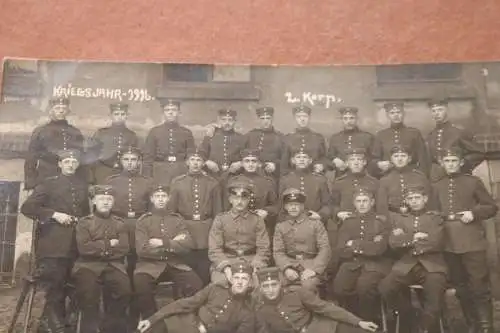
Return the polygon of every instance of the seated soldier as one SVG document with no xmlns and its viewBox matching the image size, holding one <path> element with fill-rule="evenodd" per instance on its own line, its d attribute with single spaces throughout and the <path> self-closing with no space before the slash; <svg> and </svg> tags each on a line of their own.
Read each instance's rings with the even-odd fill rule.
<svg viewBox="0 0 500 333">
<path fill-rule="evenodd" d="M 182 254 L 190 251 L 193 247 L 193 241 L 180 215 L 168 211 L 166 207 L 169 199 L 168 186 L 159 185 L 153 189 L 150 199 L 153 206 L 152 210 L 139 218 L 136 228 L 136 245 L 138 260 L 134 275 L 134 284 L 136 296 L 137 310 L 143 319 L 154 314 L 157 310 L 154 294 L 156 285 L 163 281 L 173 281 L 176 289 L 182 297 L 190 297 L 203 287 L 203 283 L 194 270 L 183 261 Z M 165 328 L 157 327 L 154 332 L 162 332 Z"/>
<path fill-rule="evenodd" d="M 374 209 L 374 193 L 368 190 L 360 188 L 353 194 L 353 202 L 356 209 L 356 213 L 344 221 L 339 230 L 338 247 L 337 246 L 341 260 L 340 266 L 333 283 L 333 290 L 342 304 L 351 311 L 364 318 L 375 321 L 380 313 L 378 286 L 379 282 L 387 275 L 391 267 L 391 261 L 386 255 L 388 247 L 388 230 L 385 217 L 376 215 Z"/>
<path fill-rule="evenodd" d="M 231 267 L 232 275 L 229 283 L 214 283 L 207 286 L 192 297 L 181 299 L 169 304 L 161 309 L 152 316 L 140 322 L 137 330 L 142 333 L 163 319 L 169 333 L 206 333 L 217 332 L 226 333 L 255 333 L 254 315 L 251 306 L 251 299 L 250 295 L 253 267 L 245 261 L 234 261 Z"/>
<path fill-rule="evenodd" d="M 389 238 L 389 243 L 392 248 L 402 252 L 400 259 L 393 265 L 392 270 L 382 281 L 378 287 L 390 308 L 398 312 L 400 316 L 400 323 L 406 327 L 402 331 L 407 331 L 416 326 L 411 324 L 411 316 L 412 310 L 411 305 L 401 290 L 412 284 L 419 284 L 423 286 L 423 316 L 420 323 L 420 332 L 431 332 L 437 323 L 444 300 L 446 285 L 446 266 L 443 253 L 445 241 L 443 219 L 438 213 L 427 209 L 428 195 L 428 189 L 419 184 L 408 186 L 406 193 L 406 201 L 410 211 L 406 214 L 391 214 L 392 232 Z"/>
<path fill-rule="evenodd" d="M 304 210 L 305 195 L 296 189 L 291 188 L 284 191 L 283 196 L 283 205 L 290 219 L 281 222 L 277 225 L 274 237 L 273 251 L 276 264 L 283 272 L 288 283 L 298 283 L 316 293 L 319 283 L 325 278 L 324 274 L 329 262 L 331 254 L 331 250 L 327 233 L 324 226 L 319 220 L 315 220 L 308 217 Z"/>
<path fill-rule="evenodd" d="M 94 333 L 101 332 L 106 333 L 125 332 L 127 323 L 125 317 L 131 294 L 131 287 L 124 263 L 125 256 L 129 253 L 128 229 L 121 218 L 111 215 L 111 211 L 114 201 L 112 189 L 110 186 L 95 186 L 92 201 L 94 208 L 94 213 L 79 220 L 76 227 L 76 238 L 79 256 L 73 267 L 73 279 L 76 290 L 77 303 L 82 314 L 80 333 Z M 103 289 L 105 313 L 102 324 L 98 321 L 101 293 L 101 286 Z"/>
<path fill-rule="evenodd" d="M 228 184 L 229 196 L 229 200 L 231 204 L 231 210 L 217 215 L 210 230 L 208 242 L 209 252 L 208 251 L 209 258 L 212 263 L 211 272 L 211 281 L 215 282 L 227 280 L 231 281 L 231 271 L 230 267 L 233 262 L 242 259 L 249 261 L 254 269 L 267 266 L 270 255 L 270 242 L 263 219 L 258 215 L 249 210 L 249 203 L 254 187 L 248 179 L 242 178 L 238 179 L 234 179 Z"/>
<path fill-rule="evenodd" d="M 333 303 L 321 300 L 317 295 L 306 288 L 294 286 L 283 286 L 280 274 L 280 269 L 275 266 L 258 270 L 259 285 L 258 294 L 255 301 L 256 323 L 259 333 L 294 333 L 298 332 L 317 333 L 359 333 L 365 331 L 374 332 L 379 328 L 376 324 L 362 320 L 355 315 L 338 306 Z"/>
<path fill-rule="evenodd" d="M 323 175 L 313 172 L 312 167 L 313 160 L 310 153 L 306 152 L 302 147 L 296 151 L 292 151 L 291 163 L 295 168 L 295 170 L 282 177 L 279 184 L 279 192 L 281 196 L 283 191 L 288 188 L 297 188 L 306 195 L 305 208 L 311 218 L 320 220 L 326 225 L 328 220 L 331 216 L 331 197 L 328 189 L 327 178 Z M 287 219 L 286 215 L 281 215 L 278 220 Z"/>
</svg>

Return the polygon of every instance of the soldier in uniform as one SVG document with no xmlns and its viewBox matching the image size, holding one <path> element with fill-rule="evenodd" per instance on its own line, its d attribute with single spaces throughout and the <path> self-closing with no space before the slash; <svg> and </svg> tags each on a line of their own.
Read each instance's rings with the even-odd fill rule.
<svg viewBox="0 0 500 333">
<path fill-rule="evenodd" d="M 105 180 L 110 176 L 122 172 L 122 167 L 120 161 L 121 155 L 126 148 L 130 146 L 138 146 L 138 139 L 137 134 L 126 126 L 126 122 L 129 108 L 128 104 L 122 103 L 115 103 L 110 104 L 111 120 L 111 126 L 99 129 L 95 133 L 89 141 L 89 145 L 86 153 L 90 155 L 89 160 L 94 162 L 92 166 L 92 170 L 91 183 L 96 184 L 104 184 Z"/>
<path fill-rule="evenodd" d="M 208 258 L 208 245 L 209 231 L 212 225 L 213 220 L 222 210 L 222 195 L 220 185 L 216 179 L 206 174 L 203 170 L 204 163 L 207 157 L 207 153 L 200 149 L 190 149 L 187 153 L 187 161 L 188 173 L 174 179 L 171 184 L 171 188 L 170 199 L 167 205 L 172 212 L 178 214 L 184 218 L 186 226 L 191 235 L 194 245 L 194 249 L 188 255 L 187 259 L 189 264 L 195 271 L 202 280 L 205 286 L 210 282 L 210 262 Z"/>
<path fill-rule="evenodd" d="M 465 162 L 461 149 L 457 147 L 453 147 L 445 151 L 441 158 L 441 163 L 446 173 L 443 178 L 432 184 L 445 219 L 445 232 L 447 241 L 445 245 L 445 258 L 447 262 L 451 282 L 455 288 L 469 327 L 474 328 L 481 333 L 493 333 L 492 312 L 492 302 L 487 258 L 486 254 L 487 242 L 482 222 L 495 216 L 498 210 L 495 200 L 490 196 L 482 182 L 478 177 L 466 174 L 460 171 Z"/>
<path fill-rule="evenodd" d="M 280 269 L 276 267 L 269 267 L 258 271 L 259 285 L 259 292 L 254 303 L 256 315 L 257 333 L 293 333 L 297 332 L 320 333 L 330 332 L 335 333 L 360 333 L 365 331 L 374 332 L 378 329 L 378 325 L 363 320 L 344 309 L 339 307 L 333 303 L 321 300 L 317 295 L 306 288 L 294 286 L 283 286 L 280 274 Z"/>
<path fill-rule="evenodd" d="M 130 281 L 125 268 L 124 260 L 129 251 L 128 231 L 123 220 L 118 217 L 111 215 L 111 209 L 114 201 L 112 188 L 107 186 L 95 186 L 92 201 L 94 208 L 93 214 L 80 219 L 76 227 L 76 240 L 79 256 L 73 268 L 72 279 L 76 289 L 76 297 L 82 316 L 80 326 L 80 333 L 94 333 L 101 332 L 105 333 L 124 332 L 126 328 L 126 321 L 123 320 L 126 315 L 131 293 Z M 107 290 L 104 294 L 104 306 L 105 314 L 101 324 L 99 319 L 100 315 L 99 308 L 101 296 L 101 289 Z"/>
<path fill-rule="evenodd" d="M 321 134 L 312 130 L 309 126 L 310 116 L 311 118 L 312 109 L 304 105 L 296 106 L 292 110 L 297 126 L 294 132 L 289 134 L 285 135 L 284 139 L 285 145 L 281 162 L 281 172 L 282 176 L 294 169 L 291 160 L 298 148 L 302 148 L 303 151 L 308 151 L 312 160 L 312 166 L 315 173 L 323 173 L 329 163 L 326 157 L 326 145 L 325 140 Z"/>
<path fill-rule="evenodd" d="M 22 214 L 31 219 L 38 224 L 36 239 L 36 250 L 37 265 L 35 276 L 45 292 L 45 301 L 44 315 L 47 319 L 48 326 L 44 329 L 59 333 L 64 332 L 65 302 L 65 293 L 64 286 L 70 274 L 77 250 L 74 237 L 75 233 L 74 225 L 78 218 L 89 215 L 90 211 L 88 196 L 88 185 L 83 179 L 74 175 L 79 165 L 80 152 L 73 150 L 66 150 L 59 153 L 59 161 L 58 166 L 61 171 L 60 175 L 47 178 L 35 187 L 33 192 L 22 205 L 21 210 Z"/>
<path fill-rule="evenodd" d="M 146 139 L 144 150 L 144 157 L 143 174 L 154 179 L 155 183 L 164 184 L 170 184 L 171 180 L 187 172 L 185 162 L 187 149 L 194 148 L 195 144 L 192 132 L 187 128 L 180 125 L 178 119 L 180 115 L 180 102 L 167 99 L 160 99 L 165 121 L 164 123 L 151 129 Z"/>
<path fill-rule="evenodd" d="M 233 178 L 227 185 L 229 193 L 229 200 L 231 204 L 231 209 L 226 212 L 218 214 L 215 218 L 209 233 L 208 245 L 209 249 L 208 255 L 212 265 L 211 282 L 218 282 L 226 280 L 231 281 L 231 265 L 235 260 L 237 261 L 242 259 L 249 262 L 254 269 L 258 269 L 267 266 L 270 258 L 270 240 L 266 230 L 263 218 L 257 214 L 249 210 L 249 204 L 254 190 L 254 186 L 250 180 L 243 177 Z"/>
<path fill-rule="evenodd" d="M 36 185 L 40 184 L 45 178 L 58 175 L 60 171 L 58 168 L 58 152 L 66 150 L 77 150 L 82 154 L 84 149 L 84 138 L 80 130 L 69 124 L 66 118 L 70 111 L 70 103 L 68 98 L 57 97 L 49 100 L 49 112 L 50 122 L 44 125 L 37 127 L 33 132 L 29 143 L 27 156 L 25 160 L 24 168 L 25 182 L 25 189 L 30 190 L 34 189 Z M 88 178 L 81 164 L 76 174 L 83 178 Z"/>
<path fill-rule="evenodd" d="M 282 156 L 284 149 L 284 135 L 278 131 L 273 127 L 274 111 L 273 107 L 266 106 L 257 108 L 256 112 L 260 126 L 246 133 L 244 137 L 243 148 L 250 149 L 257 149 L 260 153 L 260 158 L 263 165 L 263 169 L 266 175 L 270 176 L 277 182 L 279 180 L 280 170 L 279 171 Z"/>
<path fill-rule="evenodd" d="M 142 333 L 163 319 L 169 333 L 255 333 L 255 323 L 250 294 L 253 267 L 244 260 L 234 262 L 231 266 L 232 275 L 230 283 L 212 283 L 191 297 L 178 300 L 165 306 L 152 316 L 140 322 L 137 329 Z"/>
<path fill-rule="evenodd" d="M 449 119 L 448 114 L 448 100 L 444 98 L 433 98 L 428 102 L 428 106 L 431 111 L 432 117 L 437 125 L 429 134 L 427 138 L 427 143 L 430 154 L 432 164 L 431 175 L 431 181 L 435 181 L 441 178 L 445 173 L 441 166 L 439 160 L 443 152 L 451 147 L 456 146 L 462 150 L 464 162 L 462 168 L 462 172 L 470 174 L 485 158 L 480 146 L 475 140 L 472 134 L 455 126 Z"/>
<path fill-rule="evenodd" d="M 374 160 L 373 161 L 375 174 L 382 176 L 388 172 L 392 167 L 390 159 L 392 154 L 391 150 L 394 145 L 403 145 L 408 146 L 412 154 L 410 163 L 413 169 L 417 169 L 428 177 L 430 170 L 430 159 L 425 142 L 419 130 L 415 128 L 406 126 L 404 122 L 405 111 L 403 102 L 391 102 L 384 105 L 385 112 L 390 122 L 390 127 L 380 131 L 376 134 L 373 149 Z"/>
<path fill-rule="evenodd" d="M 375 200 L 373 192 L 360 188 L 353 194 L 353 203 L 356 209 L 356 213 L 344 221 L 339 229 L 337 249 L 340 253 L 341 261 L 339 269 L 333 283 L 333 289 L 339 300 L 346 308 L 364 318 L 376 321 L 379 315 L 379 300 L 378 285 L 391 269 L 391 261 L 386 255 L 388 247 L 388 237 L 389 229 L 383 216 L 376 216 L 374 209 Z"/>
<path fill-rule="evenodd" d="M 229 177 L 229 181 L 237 177 L 239 178 L 243 177 L 248 179 L 255 185 L 250 204 L 250 209 L 255 211 L 260 217 L 264 219 L 269 236 L 272 238 L 279 208 L 277 201 L 277 197 L 275 181 L 270 177 L 259 173 L 259 169 L 261 165 L 260 154 L 258 150 L 254 149 L 245 149 L 241 152 L 243 172 L 240 175 Z M 230 210 L 230 204 L 228 199 L 229 195 L 227 189 L 224 193 L 224 210 Z"/>
<path fill-rule="evenodd" d="M 418 184 L 410 184 L 406 189 L 405 199 L 408 204 L 409 212 L 402 214 L 391 214 L 392 231 L 389 237 L 389 244 L 395 250 L 400 252 L 401 258 L 395 262 L 390 273 L 381 282 L 379 286 L 380 292 L 391 309 L 397 311 L 400 318 L 400 323 L 407 327 L 400 331 L 409 332 L 413 326 L 410 316 L 412 311 L 410 302 L 403 295 L 402 290 L 412 284 L 422 285 L 424 294 L 423 301 L 423 314 L 420 325 L 420 332 L 425 333 L 432 332 L 441 313 L 447 283 L 446 278 L 447 269 L 443 254 L 445 240 L 443 218 L 437 211 L 428 211 L 427 206 L 429 198 L 428 187 Z"/>
<path fill-rule="evenodd" d="M 282 177 L 279 184 L 280 192 L 280 197 L 286 188 L 297 188 L 306 195 L 305 208 L 311 218 L 321 220 L 325 226 L 332 213 L 332 204 L 326 176 L 313 172 L 312 167 L 313 158 L 311 157 L 313 153 L 305 150 L 302 146 L 291 151 L 292 163 L 295 167 L 295 170 Z M 282 220 L 286 218 L 286 213 L 278 218 Z"/>
<path fill-rule="evenodd" d="M 205 136 L 201 144 L 201 149 L 207 152 L 208 156 L 205 164 L 211 174 L 218 178 L 223 176 L 225 180 L 228 173 L 236 173 L 241 167 L 240 156 L 240 152 L 243 147 L 244 139 L 243 135 L 235 131 L 234 126 L 235 126 L 237 114 L 235 110 L 227 109 L 222 109 L 218 111 L 218 126 L 212 136 Z"/>
<path fill-rule="evenodd" d="M 137 219 L 148 211 L 149 205 L 149 194 L 152 187 L 152 180 L 149 178 L 140 174 L 140 162 L 142 155 L 140 151 L 137 147 L 129 146 L 122 154 L 120 160 L 123 170 L 120 174 L 113 175 L 107 178 L 106 184 L 112 186 L 115 192 L 115 201 L 112 210 L 113 214 L 124 219 L 129 231 L 129 241 L 131 250 L 131 254 L 127 258 L 127 271 L 132 278 L 137 256 L 135 252 L 135 231 Z"/>
<path fill-rule="evenodd" d="M 283 205 L 290 219 L 283 221 L 278 224 L 274 235 L 273 250 L 274 258 L 277 266 L 282 270 L 285 277 L 289 283 L 298 283 L 312 291 L 316 291 L 321 281 L 325 281 L 325 272 L 330 260 L 331 250 L 327 232 L 323 224 L 318 220 L 310 219 L 304 211 L 305 195 L 297 189 L 289 188 L 283 192 Z"/>
<path fill-rule="evenodd" d="M 430 189 L 430 183 L 424 173 L 414 168 L 411 162 L 412 153 L 410 148 L 402 145 L 394 145 L 390 151 L 390 161 L 393 167 L 386 175 L 381 178 L 377 196 L 377 213 L 388 216 L 388 212 L 407 213 L 408 209 L 405 197 L 405 191 L 408 184 L 420 184 Z M 433 200 L 428 204 L 434 204 Z"/>
<path fill-rule="evenodd" d="M 180 215 L 167 211 L 167 204 L 169 199 L 168 186 L 159 185 L 153 189 L 150 199 L 153 207 L 149 212 L 139 218 L 136 228 L 136 245 L 138 260 L 134 274 L 134 285 L 138 310 L 142 318 L 147 318 L 151 316 L 157 311 L 157 307 L 154 295 L 157 283 L 164 281 L 173 281 L 180 297 L 189 297 L 193 295 L 203 287 L 202 282 L 196 273 L 183 261 L 183 254 L 188 253 L 193 247 L 192 239 Z M 157 327 L 154 332 L 163 332 L 165 327 Z"/>
<path fill-rule="evenodd" d="M 360 130 L 358 126 L 358 108 L 354 107 L 343 107 L 339 109 L 343 126 L 343 130 L 331 136 L 329 142 L 329 147 L 327 155 L 335 169 L 337 178 L 348 171 L 348 163 L 347 165 L 348 152 L 354 148 L 361 148 L 365 150 L 366 154 L 366 158 L 369 163 L 371 156 L 371 151 L 373 144 L 374 138 L 373 134 Z"/>
</svg>

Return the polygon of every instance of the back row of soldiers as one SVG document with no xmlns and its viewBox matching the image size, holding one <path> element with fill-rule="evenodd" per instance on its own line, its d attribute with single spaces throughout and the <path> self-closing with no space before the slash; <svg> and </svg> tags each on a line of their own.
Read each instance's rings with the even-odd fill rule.
<svg viewBox="0 0 500 333">
<path fill-rule="evenodd" d="M 95 303 L 94 280 L 111 277 L 112 287 L 122 286 L 126 296 L 127 274 L 116 279 L 116 270 L 129 273 L 136 298 L 132 307 L 145 318 L 154 312 L 154 285 L 162 278 L 173 279 L 182 290 L 182 296 L 189 296 L 211 280 L 219 283 L 232 278 L 231 266 L 235 260 L 246 258 L 256 270 L 269 265 L 273 258 L 289 283 L 300 282 L 307 288 L 315 289 L 319 283 L 331 282 L 335 300 L 364 318 L 377 321 L 373 311 L 379 291 L 390 300 L 394 287 L 406 283 L 410 271 L 426 288 L 425 272 L 436 273 L 419 257 L 403 275 L 389 274 L 394 260 L 409 260 L 388 250 L 398 247 L 391 238 L 404 235 L 402 245 L 411 258 L 441 251 L 446 242 L 447 264 L 441 264 L 441 278 L 430 284 L 431 295 L 446 287 L 445 274 L 448 268 L 456 273 L 449 275 L 458 291 L 469 326 L 488 333 L 491 329 L 491 299 L 485 255 L 485 243 L 481 221 L 496 214 L 496 206 L 479 179 L 466 174 L 483 159 L 471 138 L 449 124 L 444 103 L 432 104 L 433 115 L 439 124 L 434 132 L 436 157 L 432 185 L 425 174 L 430 172 L 425 144 L 419 131 L 402 126 L 403 111 L 400 104 L 385 105 L 394 127 L 380 132 L 380 140 L 356 128 L 357 110 L 349 107 L 341 110 L 345 131 L 332 137 L 327 159 L 323 138 L 306 127 L 311 110 L 303 106 L 293 108 L 299 129 L 284 137 L 272 128 L 273 108 L 260 108 L 257 112 L 263 126 L 244 135 L 234 132 L 235 111 L 223 110 L 219 113 L 220 128 L 206 136 L 199 148 L 195 148 L 192 133 L 177 123 L 179 103 L 168 101 L 163 104 L 166 122 L 150 131 L 142 154 L 136 147 L 138 138 L 133 134 L 125 143 L 123 134 L 111 139 L 112 133 L 125 133 L 123 105 L 112 105 L 114 119 L 121 119 L 121 125 L 98 131 L 85 155 L 72 150 L 82 151 L 83 137 L 62 119 L 53 121 L 46 126 L 63 126 L 50 134 L 62 135 L 60 145 L 51 145 L 45 126 L 36 130 L 30 148 L 37 147 L 26 163 L 27 171 L 36 159 L 59 154 L 58 165 L 63 174 L 40 182 L 22 208 L 24 214 L 41 222 L 37 252 L 41 269 L 52 282 L 45 315 L 52 324 L 62 318 L 61 299 L 64 295 L 61 286 L 67 275 L 60 273 L 73 271 L 80 303 L 87 304 L 86 324 L 91 325 Z M 86 217 L 90 210 L 86 194 L 88 178 L 74 176 L 81 160 L 91 167 L 94 182 L 110 185 L 105 188 L 97 187 L 94 214 Z M 428 331 L 436 319 L 441 299 L 430 298 L 424 330 Z M 108 321 L 112 331 L 120 327 L 124 301 L 116 301 Z M 432 227 L 443 228 L 443 218 L 447 238 L 442 238 L 427 249 L 413 249 L 433 235 L 443 235 Z M 54 100 L 51 113 L 55 118 L 68 112 L 66 100 Z M 117 220 L 123 235 L 106 229 L 100 211 L 108 219 Z M 326 179 L 321 173 L 334 167 L 339 175 L 329 191 Z M 76 244 L 71 243 L 71 222 L 80 218 L 76 231 Z M 50 175 L 49 164 L 38 161 L 39 174 Z M 133 250 L 112 256 L 121 245 Z M 26 186 L 39 182 L 27 173 Z M 99 269 L 87 265 L 101 257 Z M 127 266 L 115 265 L 127 255 Z M 447 168 L 446 160 L 453 160 L 454 170 Z M 390 147 L 382 143 L 389 132 Z M 105 247 L 87 247 L 92 241 Z M 114 263 L 112 271 L 102 258 Z M 81 256 L 73 267 L 76 250 Z M 154 249 L 152 256 L 143 249 Z M 180 259 L 177 253 L 189 253 Z M 369 176 L 367 170 L 381 178 Z M 440 213 L 427 213 L 430 208 Z M 429 214 L 431 223 L 424 222 Z"/>
</svg>

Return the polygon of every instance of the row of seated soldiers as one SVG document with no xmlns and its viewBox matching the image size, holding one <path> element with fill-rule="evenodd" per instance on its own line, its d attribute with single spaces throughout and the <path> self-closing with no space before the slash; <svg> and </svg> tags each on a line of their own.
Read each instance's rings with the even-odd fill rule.
<svg viewBox="0 0 500 333">
<path fill-rule="evenodd" d="M 430 330 L 442 304 L 447 273 L 450 281 L 456 288 L 469 326 L 480 332 L 492 332 L 491 297 L 485 251 L 486 242 L 481 221 L 496 215 L 497 207 L 479 179 L 463 172 L 464 154 L 457 146 L 446 150 L 441 156 L 442 177 L 431 184 L 421 172 L 410 167 L 411 149 L 397 144 L 391 151 L 393 170 L 379 181 L 366 173 L 365 168 L 368 163 L 366 149 L 352 149 L 347 152 L 346 161 L 349 171 L 334 182 L 330 196 L 324 175 L 313 173 L 313 158 L 301 148 L 292 153 L 291 161 L 296 170 L 284 176 L 279 183 L 281 201 L 271 203 L 265 200 L 258 203 L 259 191 L 267 187 L 266 192 L 273 193 L 275 186 L 271 180 L 259 174 L 259 153 L 253 150 L 245 150 L 241 160 L 245 173 L 222 180 L 214 178 L 204 171 L 208 154 L 200 149 L 187 150 L 187 173 L 174 179 L 169 186 L 162 185 L 162 191 L 152 191 L 154 181 L 139 174 L 140 151 L 132 146 L 120 156 L 124 173 L 106 178 L 106 182 L 113 189 L 112 202 L 105 205 L 113 218 L 124 224 L 128 237 L 110 239 L 101 223 L 96 223 L 100 209 L 90 216 L 79 221 L 91 224 L 82 233 L 88 236 L 100 230 L 104 238 L 89 238 L 107 247 L 102 258 L 107 258 L 114 247 L 127 241 L 131 250 L 126 265 L 117 270 L 101 258 L 98 272 L 87 272 L 80 280 L 80 295 L 94 295 L 85 286 L 93 280 L 106 278 L 106 267 L 115 273 L 121 272 L 122 285 L 135 290 L 136 300 L 132 304 L 143 319 L 156 309 L 153 296 L 156 283 L 163 278 L 174 279 L 185 297 L 209 282 L 211 274 L 212 282 L 231 281 L 231 261 L 245 257 L 256 270 L 275 262 L 282 271 L 288 283 L 298 283 L 315 290 L 319 282 L 329 284 L 337 301 L 362 317 L 376 321 L 377 298 L 380 293 L 404 316 L 409 308 L 397 300 L 401 286 L 414 282 L 422 284 L 428 296 L 423 331 Z M 68 277 L 61 272 L 80 270 L 84 256 L 80 256 L 72 269 L 74 250 L 84 253 L 89 240 L 77 242 L 78 249 L 73 248 L 70 226 L 74 218 L 88 215 L 87 182 L 75 175 L 79 162 L 77 151 L 66 150 L 60 155 L 59 166 L 62 175 L 46 179 L 37 187 L 22 207 L 23 214 L 41 222 L 37 249 L 42 269 L 53 288 L 47 297 L 49 321 L 59 318 L 62 310 L 57 308 L 64 291 L 55 289 Z M 163 202 L 165 214 L 172 215 L 188 233 L 170 234 L 166 218 L 157 212 L 158 202 Z M 171 254 L 184 249 L 175 246 L 189 237 L 192 243 L 180 266 L 170 265 Z M 150 266 L 137 278 L 144 260 L 144 248 L 161 248 Z M 112 326 L 123 324 L 118 314 L 123 312 L 126 302 L 118 301 L 113 308 L 116 316 L 107 316 Z M 159 236 L 139 232 L 141 223 L 148 220 Z M 265 207 L 274 207 L 279 222 L 275 228 L 265 221 L 273 210 Z M 90 299 L 88 308 L 95 308 L 95 296 Z M 147 213 L 149 201 L 154 202 L 151 211 Z M 255 180 L 258 176 L 265 180 L 261 185 Z M 140 256 L 136 266 L 135 253 Z"/>
</svg>

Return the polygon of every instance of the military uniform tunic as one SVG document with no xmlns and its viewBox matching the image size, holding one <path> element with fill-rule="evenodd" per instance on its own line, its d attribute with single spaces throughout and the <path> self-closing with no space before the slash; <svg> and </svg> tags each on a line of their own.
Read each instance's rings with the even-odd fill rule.
<svg viewBox="0 0 500 333">
<path fill-rule="evenodd" d="M 222 172 L 226 171 L 232 163 L 236 162 L 241 160 L 240 155 L 241 150 L 243 149 L 244 141 L 245 140 L 243 135 L 233 130 L 229 131 L 225 131 L 221 129 L 216 129 L 214 135 L 211 137 L 206 136 L 201 143 L 201 149 L 207 152 L 208 156 L 208 159 L 216 163 Z"/>
<path fill-rule="evenodd" d="M 379 180 L 371 176 L 364 172 L 360 173 L 353 173 L 349 172 L 344 175 L 336 179 L 333 184 L 331 190 L 333 205 L 333 215 L 335 218 L 340 211 L 354 212 L 353 197 L 355 191 L 360 188 L 363 188 L 373 192 L 377 190 L 379 186 Z"/>
<path fill-rule="evenodd" d="M 275 164 L 276 170 L 274 174 L 275 178 L 279 173 L 281 159 L 285 147 L 284 142 L 284 135 L 273 128 L 265 129 L 260 129 L 256 128 L 245 134 L 243 141 L 243 149 L 257 149 L 260 153 L 260 159 L 263 164 L 269 162 Z"/>
<path fill-rule="evenodd" d="M 366 152 L 367 158 L 369 162 L 372 156 L 372 152 L 371 152 L 374 140 L 374 135 L 368 132 L 363 131 L 356 127 L 355 129 L 349 130 L 344 130 L 338 133 L 332 135 L 329 140 L 329 146 L 327 154 L 328 159 L 331 164 L 334 159 L 338 158 L 345 162 L 347 158 L 346 152 L 351 149 L 356 148 L 363 148 Z"/>
<path fill-rule="evenodd" d="M 296 129 L 295 132 L 285 135 L 284 140 L 285 144 L 285 148 L 282 155 L 281 164 L 281 174 L 283 175 L 291 171 L 292 167 L 290 164 L 290 160 L 293 156 L 293 154 L 301 150 L 308 153 L 314 164 L 322 164 L 326 167 L 330 164 L 326 157 L 326 145 L 324 137 L 319 133 L 307 128 L 302 129 Z"/>
<path fill-rule="evenodd" d="M 65 120 L 57 120 L 38 127 L 33 132 L 29 144 L 24 166 L 25 184 L 25 189 L 32 189 L 46 178 L 60 174 L 58 166 L 58 152 L 65 150 L 70 150 L 75 149 L 81 152 L 84 150 L 84 138 L 80 130 L 70 124 Z M 87 177 L 81 166 L 78 171 L 78 175 L 82 177 L 82 179 Z"/>
<path fill-rule="evenodd" d="M 172 123 L 166 122 L 151 129 L 146 139 L 144 150 L 144 157 L 143 174 L 153 178 L 156 183 L 165 184 L 169 184 L 174 178 L 187 172 L 185 164 L 186 154 L 187 150 L 195 147 L 194 138 L 192 132 L 188 128 L 181 126 L 175 122 Z"/>
</svg>

